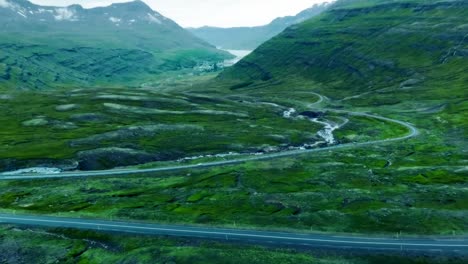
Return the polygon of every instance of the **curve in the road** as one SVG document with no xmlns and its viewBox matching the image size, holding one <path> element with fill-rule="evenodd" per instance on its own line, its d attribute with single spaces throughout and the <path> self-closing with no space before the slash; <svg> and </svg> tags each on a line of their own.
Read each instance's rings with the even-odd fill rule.
<svg viewBox="0 0 468 264">
<path fill-rule="evenodd" d="M 410 123 L 398 120 L 372 114 L 324 108 L 322 110 L 333 112 L 367 117 L 398 124 L 407 128 L 410 131 L 406 135 L 394 138 L 357 143 L 349 143 L 314 149 L 288 150 L 281 152 L 267 154 L 244 158 L 202 163 L 198 164 L 163 167 L 144 169 L 121 169 L 94 171 L 67 172 L 56 174 L 32 174 L 28 175 L 24 174 L 20 175 L 0 175 L 0 180 L 29 180 L 40 179 L 63 178 L 86 177 L 113 176 L 122 176 L 136 174 L 144 174 L 160 172 L 178 171 L 179 170 L 204 168 L 231 165 L 254 161 L 268 160 L 273 159 L 300 155 L 319 152 L 372 145 L 388 142 L 393 142 L 405 140 L 419 135 L 419 130 Z M 319 100 L 315 103 L 311 104 L 310 106 L 319 104 L 325 101 L 325 97 L 316 93 L 312 93 L 319 97 Z"/>
<path fill-rule="evenodd" d="M 348 237 L 320 234 L 306 234 L 269 232 L 249 230 L 224 229 L 205 227 L 147 224 L 131 222 L 120 222 L 97 220 L 55 217 L 0 214 L 0 223 L 6 223 L 19 225 L 84 229 L 89 230 L 99 230 L 126 233 L 137 233 L 142 234 L 176 236 L 211 239 L 219 239 L 261 244 L 284 245 L 331 248 L 338 249 L 398 251 L 415 251 L 427 253 L 434 252 L 455 252 L 468 254 L 468 242 L 467 238 L 448 239 L 432 238 L 406 239 L 355 237 Z M 253 161 L 265 160 L 317 152 L 335 150 L 405 140 L 419 135 L 418 129 L 409 123 L 402 121 L 370 114 L 331 109 L 323 109 L 329 111 L 373 118 L 405 126 L 409 131 L 405 136 L 368 142 L 344 144 L 315 149 L 286 151 L 259 156 L 223 161 L 211 162 L 200 164 L 147 169 L 128 169 L 101 171 L 94 171 L 70 173 L 64 173 L 56 175 L 0 175 L 0 180 L 17 180 L 80 177 L 113 176 L 168 171 L 229 165 Z M 315 105 L 325 101 L 323 96 L 319 95 L 320 99 Z"/>
</svg>

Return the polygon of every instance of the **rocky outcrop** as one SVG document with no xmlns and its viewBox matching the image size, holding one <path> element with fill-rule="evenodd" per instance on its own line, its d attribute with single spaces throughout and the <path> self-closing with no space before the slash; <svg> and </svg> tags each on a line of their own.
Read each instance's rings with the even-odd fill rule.
<svg viewBox="0 0 468 264">
<path fill-rule="evenodd" d="M 303 116 L 310 118 L 319 118 L 324 116 L 326 114 L 322 112 L 307 111 L 303 111 L 305 112 L 301 112 L 300 115 Z"/>
<path fill-rule="evenodd" d="M 71 119 L 78 122 L 90 122 L 94 123 L 105 122 L 107 119 L 108 118 L 104 115 L 96 113 L 82 113 L 78 114 L 75 114 L 71 116 Z"/>
<path fill-rule="evenodd" d="M 94 145 L 99 144 L 104 141 L 118 140 L 122 140 L 145 137 L 153 137 L 158 133 L 162 131 L 187 130 L 203 130 L 203 128 L 199 126 L 193 125 L 168 125 L 160 124 L 158 125 L 133 126 L 117 130 L 95 135 L 85 138 L 73 140 L 70 142 L 70 146 L 74 147 L 86 145 Z"/>
<path fill-rule="evenodd" d="M 147 163 L 149 162 L 168 159 L 170 155 L 160 154 L 154 154 L 142 151 L 132 149 L 122 148 L 101 148 L 99 149 L 84 151 L 78 153 L 79 165 L 79 170 L 103 170 L 118 167 L 128 166 Z"/>
</svg>

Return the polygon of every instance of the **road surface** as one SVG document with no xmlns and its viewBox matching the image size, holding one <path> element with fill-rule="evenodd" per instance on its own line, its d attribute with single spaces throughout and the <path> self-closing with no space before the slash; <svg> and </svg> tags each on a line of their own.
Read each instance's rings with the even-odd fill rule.
<svg viewBox="0 0 468 264">
<path fill-rule="evenodd" d="M 367 250 L 378 251 L 417 251 L 423 253 L 439 252 L 464 254 L 468 254 L 468 242 L 467 238 L 451 239 L 421 238 L 406 239 L 386 238 L 377 238 L 346 236 L 338 236 L 322 234 L 309 234 L 287 233 L 246 230 L 226 229 L 203 227 L 135 223 L 69 218 L 37 216 L 17 215 L 0 214 L 0 222 L 17 225 L 36 226 L 58 228 L 73 228 L 78 229 L 107 231 L 123 233 L 130 233 L 198 238 L 209 239 L 224 240 L 249 243 L 279 245 L 298 247 L 305 247 L 339 249 Z"/>
<path fill-rule="evenodd" d="M 460 238 L 454 240 L 433 238 L 422 238 L 406 239 L 357 237 L 349 236 L 345 237 L 325 234 L 304 234 L 271 232 L 247 230 L 224 229 L 205 227 L 147 224 L 132 222 L 120 222 L 97 220 L 39 216 L 18 215 L 0 214 L 0 223 L 6 223 L 20 225 L 61 228 L 71 228 L 91 230 L 99 230 L 126 233 L 135 233 L 151 235 L 160 235 L 225 240 L 261 244 L 284 245 L 304 247 L 363 250 L 400 251 L 419 251 L 424 253 L 437 252 L 447 252 L 468 254 L 468 239 Z M 399 137 L 360 143 L 350 143 L 315 149 L 293 150 L 244 158 L 221 161 L 210 162 L 192 165 L 184 165 L 145 169 L 120 169 L 101 171 L 67 172 L 58 174 L 10 175 L 0 175 L 0 180 L 27 180 L 57 178 L 112 176 L 121 176 L 126 175 L 211 167 L 237 164 L 247 162 L 272 159 L 333 150 L 361 147 L 383 143 L 401 141 L 417 136 L 419 132 L 417 128 L 406 122 L 370 114 L 331 109 L 321 109 L 333 112 L 373 118 L 401 125 L 408 129 L 408 134 Z M 317 105 L 324 101 L 324 97 L 319 94 L 320 100 L 312 105 Z"/>
<path fill-rule="evenodd" d="M 406 127 L 409 132 L 403 136 L 394 138 L 358 143 L 352 143 L 336 145 L 322 148 L 298 150 L 287 150 L 280 152 L 266 154 L 243 158 L 218 161 L 187 165 L 182 165 L 144 169 L 120 169 L 93 171 L 66 172 L 54 174 L 24 174 L 16 175 L 0 174 L 0 180 L 30 180 L 39 179 L 62 178 L 87 177 L 114 176 L 121 176 L 139 174 L 144 174 L 160 172 L 166 172 L 202 168 L 214 167 L 238 164 L 254 161 L 268 160 L 286 157 L 296 156 L 305 154 L 350 148 L 356 148 L 388 142 L 393 142 L 405 140 L 419 135 L 418 129 L 411 124 L 403 121 L 393 119 L 372 114 L 333 109 L 321 108 L 321 110 L 358 116 L 362 116 L 376 119 L 397 124 Z M 316 94 L 320 99 L 316 102 L 309 106 L 320 104 L 325 100 L 323 96 Z"/>
</svg>

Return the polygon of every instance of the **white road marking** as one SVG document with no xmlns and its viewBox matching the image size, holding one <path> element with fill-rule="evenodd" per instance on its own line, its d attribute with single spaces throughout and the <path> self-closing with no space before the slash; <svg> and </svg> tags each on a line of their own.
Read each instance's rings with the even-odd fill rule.
<svg viewBox="0 0 468 264">
<path fill-rule="evenodd" d="M 120 228 L 137 229 L 143 230 L 166 231 L 181 233 L 190 233 L 212 235 L 252 237 L 260 238 L 292 240 L 302 241 L 321 242 L 350 244 L 379 245 L 406 246 L 436 247 L 468 247 L 468 244 L 441 244 L 419 243 L 413 243 L 399 242 L 395 243 L 372 241 L 368 242 L 364 241 L 354 241 L 340 240 L 324 239 L 302 238 L 268 235 L 261 235 L 242 233 L 234 233 L 210 231 L 203 231 L 183 229 L 167 228 L 151 227 L 135 226 L 120 224 L 93 223 L 87 222 L 81 222 L 57 220 L 34 219 L 28 218 L 24 218 L 6 217 L 0 216 L 0 219 L 8 220 L 25 221 L 33 223 L 36 222 L 50 223 L 63 224 L 69 224 L 96 227 L 99 229 L 101 227 Z"/>
</svg>

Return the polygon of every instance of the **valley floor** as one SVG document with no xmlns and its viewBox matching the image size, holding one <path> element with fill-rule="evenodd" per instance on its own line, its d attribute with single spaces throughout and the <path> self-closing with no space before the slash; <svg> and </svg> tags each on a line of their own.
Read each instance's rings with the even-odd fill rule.
<svg viewBox="0 0 468 264">
<path fill-rule="evenodd" d="M 210 91 L 183 92 L 160 92 L 143 89 L 128 94 L 120 90 L 95 91 L 77 90 L 63 96 L 44 93 L 11 94 L 5 99 L 3 121 L 11 130 L 3 138 L 5 146 L 1 149 L 8 166 L 37 166 L 38 157 L 43 157 L 42 163 L 54 162 L 66 169 L 64 161 L 82 166 L 84 160 L 93 169 L 135 164 L 137 168 L 126 177 L 108 175 L 101 178 L 65 178 L 26 180 L 26 175 L 3 175 L 1 185 L 0 205 L 4 213 L 29 214 L 143 221 L 161 223 L 197 224 L 201 225 L 290 231 L 295 230 L 396 235 L 432 234 L 457 236 L 465 234 L 467 224 L 465 215 L 468 195 L 465 186 L 466 165 L 462 159 L 447 159 L 434 149 L 437 145 L 433 139 L 438 129 L 428 130 L 427 119 L 415 119 L 412 112 L 398 113 L 384 109 L 344 107 L 337 101 L 312 93 L 310 88 L 298 85 L 296 95 L 285 95 L 281 90 L 264 94 L 258 90 L 231 95 Z M 142 160 L 125 165 L 113 158 L 95 165 L 81 155 L 96 148 L 115 150 L 116 143 L 119 152 L 124 148 L 127 154 L 136 151 L 138 155 L 125 157 L 126 161 L 163 149 L 171 149 L 172 153 L 159 156 L 152 164 L 138 165 Z M 6 113 L 24 105 L 14 100 L 28 100 L 42 114 L 20 111 L 22 118 Z M 354 256 L 350 259 L 324 257 L 324 263 L 362 261 Z M 293 258 L 304 257 L 304 262 L 319 261 L 309 253 L 296 254 Z M 290 252 L 280 250 L 278 254 L 267 256 L 275 259 L 281 259 Z M 64 129 L 56 126 L 71 121 L 77 127 Z M 89 121 L 76 121 L 73 115 L 89 115 Z M 228 162 L 220 167 L 202 166 L 211 162 Z M 23 159 L 14 161 L 7 155 L 20 155 Z M 47 143 L 38 141 L 54 133 Z M 91 157 L 110 157 L 97 152 Z M 175 170 L 163 170 L 172 166 L 183 166 Z M 5 238 L 15 234 L 8 228 Z M 261 159 L 277 153 L 280 157 Z M 289 151 L 300 155 L 281 155 Z M 151 169 L 143 175 L 140 169 Z M 224 245 L 230 250 L 238 246 Z M 196 258 L 198 253 L 191 252 L 190 256 Z M 228 163 L 240 158 L 242 162 Z M 182 257 L 174 251 L 175 259 Z M 326 147 L 328 142 L 338 145 Z M 336 142 L 329 141 L 331 134 Z M 43 175 L 53 178 L 55 174 Z M 454 263 L 461 260 L 453 257 Z M 376 117 L 387 116 L 392 119 Z"/>
</svg>

